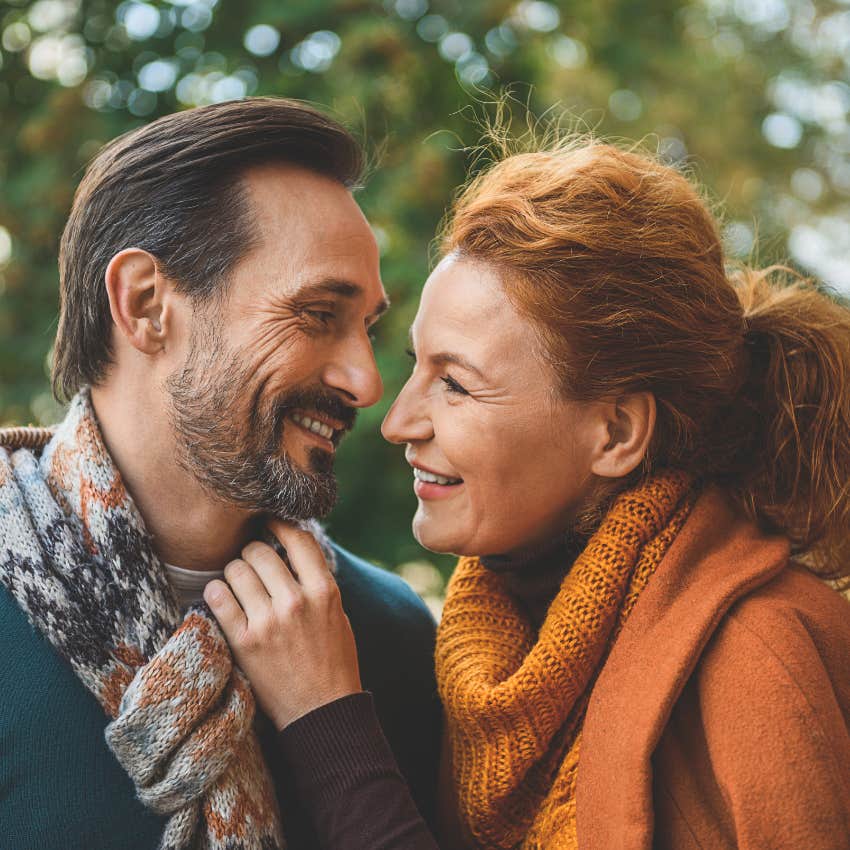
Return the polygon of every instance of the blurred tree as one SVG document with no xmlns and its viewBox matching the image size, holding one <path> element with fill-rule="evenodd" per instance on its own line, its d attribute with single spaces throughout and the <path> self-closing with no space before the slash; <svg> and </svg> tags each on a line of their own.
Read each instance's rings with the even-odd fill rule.
<svg viewBox="0 0 850 850">
<path fill-rule="evenodd" d="M 361 424 L 340 451 L 341 500 L 330 524 L 339 541 L 389 566 L 423 557 L 408 528 L 415 501 L 400 451 L 383 443 L 376 432 L 387 405 L 406 377 L 405 338 L 429 264 L 429 243 L 469 163 L 464 147 L 476 142 L 480 130 L 468 110 L 482 111 L 486 91 L 518 83 L 517 96 L 537 114 L 566 112 L 603 135 L 648 138 L 668 161 L 688 164 L 726 209 L 725 237 L 730 254 L 745 257 L 757 250 L 762 261 L 789 256 L 836 287 L 850 293 L 850 8 L 843 2 L 796 0 L 616 0 L 556 4 L 539 0 L 308 0 L 150 0 L 1 0 L 0 16 L 0 422 L 51 421 L 61 414 L 50 395 L 46 375 L 57 307 L 56 247 L 77 180 L 101 143 L 158 115 L 191 105 L 257 94 L 285 95 L 325 103 L 381 152 L 379 166 L 359 198 L 380 239 L 385 285 L 394 303 L 375 344 L 386 385 L 385 402 L 361 415 Z"/>
</svg>

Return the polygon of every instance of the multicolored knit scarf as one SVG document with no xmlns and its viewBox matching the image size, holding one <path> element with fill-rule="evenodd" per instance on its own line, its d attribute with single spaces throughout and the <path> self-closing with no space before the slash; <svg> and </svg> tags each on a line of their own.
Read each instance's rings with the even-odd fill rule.
<svg viewBox="0 0 850 850">
<path fill-rule="evenodd" d="M 438 684 L 447 716 L 460 818 L 478 848 L 570 849 L 576 847 L 575 790 L 581 729 L 593 682 L 630 611 L 689 514 L 694 501 L 689 477 L 673 471 L 659 476 L 620 496 L 567 574 L 537 635 L 518 603 L 506 591 L 499 576 L 485 569 L 477 558 L 461 558 L 450 584 L 437 639 L 436 655 Z"/>
<path fill-rule="evenodd" d="M 139 515 L 103 443 L 87 392 L 76 396 L 65 419 L 39 456 L 28 450 L 0 451 L 0 579 L 32 622 L 66 660 L 113 720 L 106 727 L 106 742 L 134 782 L 139 799 L 157 813 L 169 815 L 160 846 L 164 850 L 201 847 L 216 850 L 273 850 L 284 846 L 274 788 L 253 729 L 255 705 L 247 680 L 233 664 L 225 639 L 204 606 L 194 607 L 183 617 Z"/>
</svg>

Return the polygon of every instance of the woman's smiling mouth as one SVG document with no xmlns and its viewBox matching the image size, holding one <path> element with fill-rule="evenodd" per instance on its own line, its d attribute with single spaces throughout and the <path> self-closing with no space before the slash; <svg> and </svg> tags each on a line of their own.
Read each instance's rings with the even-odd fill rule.
<svg viewBox="0 0 850 850">
<path fill-rule="evenodd" d="M 463 483 L 463 479 L 443 475 L 417 466 L 413 466 L 414 480 L 414 491 L 419 498 L 426 499 L 436 499 L 449 497 L 455 494 L 457 490 Z"/>
</svg>

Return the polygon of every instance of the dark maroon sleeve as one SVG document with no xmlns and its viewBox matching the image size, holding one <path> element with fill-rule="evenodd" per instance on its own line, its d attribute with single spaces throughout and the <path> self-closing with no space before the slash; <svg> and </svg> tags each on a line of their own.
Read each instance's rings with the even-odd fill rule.
<svg viewBox="0 0 850 850">
<path fill-rule="evenodd" d="M 344 697 L 318 708 L 290 724 L 278 736 L 280 754 L 293 777 L 301 805 L 308 810 L 323 850 L 439 850 L 436 842 L 418 811 L 377 719 L 372 695 L 366 691 Z"/>
</svg>

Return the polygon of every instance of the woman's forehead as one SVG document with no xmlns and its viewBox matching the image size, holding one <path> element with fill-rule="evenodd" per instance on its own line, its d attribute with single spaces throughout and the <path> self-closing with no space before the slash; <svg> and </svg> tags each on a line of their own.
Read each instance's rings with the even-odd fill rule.
<svg viewBox="0 0 850 850">
<path fill-rule="evenodd" d="M 455 347 L 471 355 L 478 355 L 489 359 L 520 358 L 533 347 L 534 331 L 527 319 L 520 314 L 507 296 L 497 272 L 486 264 L 450 256 L 439 264 L 426 282 L 419 309 L 411 331 L 415 344 L 432 348 Z"/>
<path fill-rule="evenodd" d="M 465 321 L 472 315 L 479 324 L 504 320 L 508 311 L 515 312 L 506 295 L 500 279 L 495 270 L 483 263 L 448 255 L 434 270 L 427 280 L 423 290 L 420 311 L 420 316 L 434 317 L 446 320 Z"/>
</svg>

